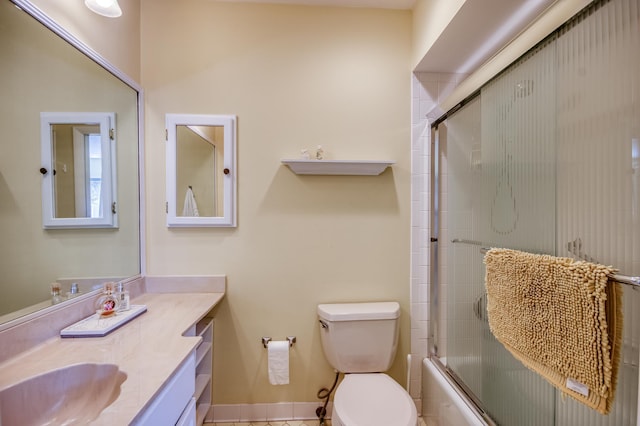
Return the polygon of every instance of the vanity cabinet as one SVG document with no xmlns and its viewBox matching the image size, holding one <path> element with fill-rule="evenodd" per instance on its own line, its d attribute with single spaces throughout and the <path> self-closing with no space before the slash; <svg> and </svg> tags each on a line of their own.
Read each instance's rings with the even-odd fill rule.
<svg viewBox="0 0 640 426">
<path fill-rule="evenodd" d="M 212 368 L 213 346 L 213 331 L 214 321 L 209 318 L 204 318 L 199 322 L 190 331 L 192 335 L 202 337 L 202 340 L 196 350 L 195 369 L 195 389 L 194 396 L 196 403 L 197 418 L 196 425 L 202 425 L 210 409 L 212 397 Z"/>
<path fill-rule="evenodd" d="M 176 426 L 192 426 L 196 424 L 196 402 L 194 397 L 192 397 L 189 403 L 185 409 L 182 415 L 176 424 Z"/>
<path fill-rule="evenodd" d="M 211 407 L 213 331 L 214 320 L 208 318 L 204 318 L 186 332 L 184 336 L 201 336 L 202 340 L 194 351 L 165 386 L 151 404 L 134 424 L 142 426 L 154 424 L 173 424 L 183 426 L 202 425 Z"/>
<path fill-rule="evenodd" d="M 161 390 L 151 403 L 137 418 L 132 424 L 143 426 L 147 425 L 176 424 L 189 424 L 183 421 L 188 417 L 183 414 L 188 412 L 189 405 L 193 397 L 195 389 L 194 371 L 196 371 L 196 353 L 192 353 Z"/>
</svg>

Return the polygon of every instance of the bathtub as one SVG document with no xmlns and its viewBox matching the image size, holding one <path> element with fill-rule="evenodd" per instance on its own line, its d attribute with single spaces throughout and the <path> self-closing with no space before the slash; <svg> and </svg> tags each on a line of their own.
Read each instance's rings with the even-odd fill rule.
<svg viewBox="0 0 640 426">
<path fill-rule="evenodd" d="M 448 377 L 444 375 L 430 359 L 424 358 L 422 368 L 422 416 L 427 426 L 459 426 L 463 425 L 482 426 L 488 425 L 482 418 L 460 395 Z"/>
</svg>

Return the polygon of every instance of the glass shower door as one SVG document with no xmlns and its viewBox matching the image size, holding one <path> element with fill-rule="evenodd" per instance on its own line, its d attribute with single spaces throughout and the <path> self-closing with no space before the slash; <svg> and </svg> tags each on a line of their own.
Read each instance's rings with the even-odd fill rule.
<svg viewBox="0 0 640 426">
<path fill-rule="evenodd" d="M 441 203 L 439 283 L 445 314 L 444 336 L 438 339 L 439 356 L 445 359 L 446 366 L 491 418 L 501 425 L 618 426 L 637 423 L 640 293 L 624 287 L 623 310 L 625 318 L 623 343 L 616 395 L 611 413 L 605 417 L 567 397 L 515 360 L 491 334 L 487 321 L 482 247 L 501 247 L 574 258 L 612 265 L 625 275 L 640 276 L 640 4 L 640 0 L 595 1 L 581 15 L 485 85 L 478 96 L 439 124 Z"/>
<path fill-rule="evenodd" d="M 551 40 L 527 55 L 482 89 L 482 198 L 479 219 L 480 239 L 490 246 L 518 249 L 534 253 L 555 253 L 556 187 L 555 93 L 556 85 L 555 46 Z M 487 331 L 483 344 L 483 397 L 493 418 L 503 425 L 551 425 L 554 421 L 554 388 L 537 374 L 530 371 L 518 361 Z"/>
<path fill-rule="evenodd" d="M 514 358 L 491 334 L 486 317 L 486 297 L 484 289 L 484 271 L 482 247 L 502 247 L 542 253 L 555 253 L 555 99 L 554 48 L 547 46 L 529 54 L 501 76 L 484 87 L 479 97 L 447 120 L 446 148 L 443 152 L 443 162 L 446 166 L 448 202 L 446 208 L 450 246 L 447 257 L 448 279 L 447 367 L 465 383 L 492 419 L 503 425 L 553 425 L 555 413 L 555 395 L 553 387 Z"/>
</svg>

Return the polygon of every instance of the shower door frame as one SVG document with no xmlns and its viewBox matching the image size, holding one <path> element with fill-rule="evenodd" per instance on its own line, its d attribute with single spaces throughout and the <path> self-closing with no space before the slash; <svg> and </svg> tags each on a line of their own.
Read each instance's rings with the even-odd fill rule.
<svg viewBox="0 0 640 426">
<path fill-rule="evenodd" d="M 490 416 L 479 399 L 456 373 L 441 361 L 438 350 L 438 337 L 440 313 L 439 253 L 442 243 L 439 239 L 440 209 L 440 186 L 441 182 L 440 169 L 440 124 L 443 124 L 447 117 L 457 111 L 480 94 L 478 91 L 435 122 L 430 126 L 431 138 L 430 156 L 431 160 L 430 169 L 430 233 L 430 250 L 429 295 L 431 301 L 429 305 L 429 322 L 428 355 L 438 370 L 446 377 L 462 400 L 489 426 L 498 426 Z"/>
</svg>

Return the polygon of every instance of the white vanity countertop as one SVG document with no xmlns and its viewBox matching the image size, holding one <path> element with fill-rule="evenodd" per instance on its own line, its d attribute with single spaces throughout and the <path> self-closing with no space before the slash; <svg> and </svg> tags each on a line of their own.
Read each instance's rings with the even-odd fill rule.
<svg viewBox="0 0 640 426">
<path fill-rule="evenodd" d="M 147 305 L 147 312 L 104 337 L 70 338 L 53 338 L 20 355 L 0 364 L 0 389 L 25 379 L 58 368 L 79 363 L 104 363 L 115 364 L 128 375 L 121 387 L 121 392 L 117 399 L 103 411 L 92 424 L 99 425 L 128 425 L 146 407 L 187 357 L 199 344 L 201 337 L 184 337 L 183 333 L 205 316 L 224 297 L 224 293 L 145 293 L 134 299 L 131 303 Z"/>
</svg>

